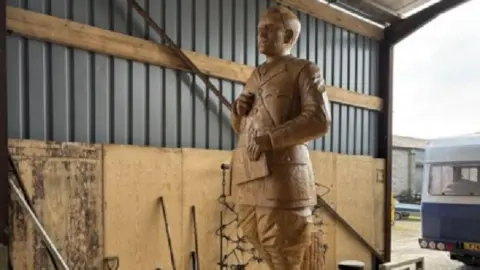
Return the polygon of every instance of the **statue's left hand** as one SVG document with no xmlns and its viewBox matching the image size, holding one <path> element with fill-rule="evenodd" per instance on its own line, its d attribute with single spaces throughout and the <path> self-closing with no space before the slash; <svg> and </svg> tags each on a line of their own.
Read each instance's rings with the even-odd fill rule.
<svg viewBox="0 0 480 270">
<path fill-rule="evenodd" d="M 270 137 L 267 135 L 263 135 L 261 136 L 255 137 L 253 141 L 252 140 L 248 146 L 247 145 L 247 149 L 249 156 L 250 160 L 255 161 L 259 159 L 261 154 L 266 151 L 271 150 L 272 147 Z"/>
</svg>

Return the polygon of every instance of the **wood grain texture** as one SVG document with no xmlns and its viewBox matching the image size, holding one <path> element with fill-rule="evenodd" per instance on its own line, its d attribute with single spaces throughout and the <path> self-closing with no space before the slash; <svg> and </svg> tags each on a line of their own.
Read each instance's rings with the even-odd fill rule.
<svg viewBox="0 0 480 270">
<path fill-rule="evenodd" d="M 334 153 L 311 151 L 310 155 L 317 183 L 321 185 L 317 191 L 325 200 L 332 207 L 358 232 L 382 254 L 383 249 L 384 183 L 377 181 L 376 172 L 384 169 L 384 160 L 365 156 L 342 155 Z M 326 269 L 335 269 L 337 262 L 344 260 L 360 260 L 366 263 L 368 270 L 371 264 L 371 255 L 367 247 L 363 246 L 345 227 L 338 222 L 321 207 L 316 219 L 322 221 L 321 229 L 327 248 L 325 255 Z M 234 198 L 228 197 L 229 203 L 234 203 Z"/>
<path fill-rule="evenodd" d="M 317 193 L 323 197 L 325 201 L 335 208 L 337 204 L 337 184 L 336 177 L 337 165 L 336 160 L 337 154 L 325 152 L 311 151 L 310 154 L 315 175 L 316 182 L 321 185 L 317 189 Z M 322 223 L 321 229 L 323 233 L 323 238 L 327 246 L 327 250 L 325 254 L 325 261 L 326 269 L 336 269 L 337 254 L 337 248 L 342 248 L 342 245 L 338 246 L 336 236 L 337 226 L 340 226 L 332 216 L 330 216 L 324 208 L 321 207 L 317 217 Z"/>
<path fill-rule="evenodd" d="M 219 269 L 216 265 L 219 261 L 220 247 L 220 238 L 216 234 L 216 230 L 220 228 L 220 211 L 224 210 L 218 199 L 222 191 L 222 184 L 220 172 L 220 165 L 232 154 L 228 151 L 197 149 L 182 149 L 182 165 L 183 169 L 182 178 L 182 193 L 183 237 L 183 246 L 181 254 L 183 258 L 184 269 L 192 269 L 192 264 L 189 255 L 190 251 L 194 250 L 194 238 L 192 217 L 190 207 L 195 205 L 196 211 L 196 215 L 199 251 L 200 269 Z M 236 228 L 234 224 L 229 228 Z"/>
<path fill-rule="evenodd" d="M 18 8 L 7 7 L 7 28 L 14 33 L 29 38 L 108 55 L 169 68 L 188 71 L 188 67 L 166 46 L 142 39 L 127 35 L 47 15 Z M 202 72 L 210 76 L 238 82 L 245 83 L 254 69 L 253 67 L 187 50 L 182 50 Z M 328 86 L 327 93 L 331 101 L 377 111 L 381 111 L 383 107 L 382 98 L 358 93 L 341 88 Z"/>
<path fill-rule="evenodd" d="M 224 210 L 217 200 L 222 191 L 220 164 L 228 160 L 232 153 L 228 151 L 197 149 L 174 149 L 151 147 L 116 145 L 93 145 L 73 143 L 53 143 L 32 141 L 10 140 L 10 148 L 40 217 L 52 239 L 71 267 L 76 265 L 76 269 L 100 269 L 103 256 L 119 256 L 121 269 L 171 269 L 169 253 L 163 216 L 158 200 L 160 196 L 164 197 L 177 265 L 177 269 L 189 269 L 191 263 L 189 254 L 194 248 L 191 206 L 195 205 L 199 244 L 201 269 L 217 269 L 219 258 L 219 237 L 214 233 L 219 227 L 220 211 Z M 376 172 L 384 169 L 384 160 L 363 156 L 352 156 L 312 151 L 310 153 L 317 183 L 323 185 L 317 189 L 324 199 L 360 233 L 379 250 L 383 249 L 383 221 L 384 183 L 377 181 Z M 13 239 L 12 252 L 15 269 L 52 269 L 28 218 L 24 214 L 15 201 L 12 210 Z M 368 266 L 371 262 L 371 253 L 324 210 L 316 218 L 323 221 L 322 235 L 328 247 L 325 255 L 326 269 L 334 269 L 338 261 L 349 259 L 363 260 Z M 265 264 L 251 263 L 247 270 L 266 270 Z M 232 223 L 226 232 L 233 238 L 236 233 L 236 224 Z M 224 241 L 224 252 L 233 249 Z M 233 217 L 226 215 L 225 223 Z M 248 260 L 249 255 L 245 255 L 241 260 Z"/>
<path fill-rule="evenodd" d="M 375 232 L 384 232 L 385 210 L 385 181 L 384 177 L 385 165 L 385 159 L 375 159 L 375 174 L 382 174 L 382 176 L 377 176 L 373 182 L 374 188 L 374 210 Z M 375 233 L 374 247 L 382 254 L 385 252 L 384 245 L 384 233 Z"/>
<path fill-rule="evenodd" d="M 374 224 L 374 208 L 375 200 L 374 196 L 375 168 L 375 161 L 372 157 L 360 156 L 337 155 L 336 162 L 337 203 L 337 212 L 368 242 L 374 247 L 375 234 L 383 234 L 383 231 L 375 231 Z M 371 269 L 372 254 L 361 242 L 354 238 L 352 234 L 343 226 L 339 225 L 336 229 L 336 258 L 337 262 L 344 260 L 359 260 L 365 262 L 365 269 Z"/>
<path fill-rule="evenodd" d="M 40 220 L 51 239 L 72 269 L 101 269 L 103 254 L 103 226 L 102 193 L 103 186 L 102 175 L 102 151 L 100 146 L 80 143 L 60 143 L 33 141 L 10 140 L 10 150 Z M 34 270 L 39 269 L 53 269 L 45 248 L 42 246 L 39 234 L 34 230 L 33 223 L 15 198 L 11 210 L 13 235 L 11 251 L 14 269 Z"/>
<path fill-rule="evenodd" d="M 117 145 L 104 145 L 104 157 L 105 209 L 105 256 L 119 256 L 121 269 L 172 269 L 165 224 L 159 198 L 163 197 L 172 240 L 173 250 L 175 256 L 177 269 L 185 269 L 182 264 L 182 226 L 183 222 L 182 211 L 183 204 L 182 189 L 182 150 L 178 149 Z"/>
</svg>

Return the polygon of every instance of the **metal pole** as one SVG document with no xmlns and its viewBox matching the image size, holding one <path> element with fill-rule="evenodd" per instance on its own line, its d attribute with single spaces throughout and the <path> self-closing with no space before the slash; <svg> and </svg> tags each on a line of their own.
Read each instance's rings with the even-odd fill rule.
<svg viewBox="0 0 480 270">
<path fill-rule="evenodd" d="M 385 159 L 384 179 L 385 183 L 384 206 L 385 215 L 384 216 L 384 260 L 377 263 L 377 265 L 382 263 L 389 262 L 391 258 L 391 224 L 392 180 L 392 133 L 393 83 L 393 49 L 391 41 L 391 33 L 388 27 L 384 32 L 384 40 L 381 41 L 379 47 L 378 72 L 378 84 L 380 96 L 383 100 L 384 106 L 383 112 L 380 113 L 379 121 L 377 145 L 378 152 L 376 157 Z"/>
<path fill-rule="evenodd" d="M 7 95 L 6 54 L 6 37 L 7 33 L 6 28 L 6 1 L 3 1 L 0 7 L 0 78 L 0 156 L 0 269 L 8 269 L 11 262 L 9 260 L 9 245 L 10 241 L 9 230 L 9 217 L 10 195 L 10 191 L 8 181 L 8 143 L 7 120 Z"/>
<path fill-rule="evenodd" d="M 198 236 L 196 218 L 196 213 L 195 206 L 191 206 L 192 218 L 193 222 L 194 236 L 195 254 L 195 262 L 196 268 L 193 269 L 195 270 L 200 270 L 199 254 L 198 243 Z"/>
<path fill-rule="evenodd" d="M 21 204 L 33 221 L 36 229 L 38 230 L 44 242 L 49 250 L 52 251 L 55 261 L 59 263 L 64 270 L 69 270 L 69 268 L 59 252 L 56 248 L 45 230 L 33 211 L 30 207 L 22 193 L 20 189 L 16 185 L 13 179 L 9 179 L 10 186 L 19 200 Z"/>
<path fill-rule="evenodd" d="M 34 208 L 33 203 L 29 197 L 28 194 L 27 190 L 21 178 L 17 168 L 13 160 L 12 156 L 8 153 L 8 164 L 12 173 L 16 180 L 16 186 L 22 194 L 22 198 L 25 200 L 26 204 L 31 211 L 36 217 L 36 214 Z M 55 259 L 54 255 L 47 245 L 44 241 L 42 241 L 42 245 L 46 247 L 47 253 L 53 265 L 55 270 L 58 270 L 58 263 Z"/>
<path fill-rule="evenodd" d="M 160 202 L 162 209 L 164 220 L 165 227 L 166 231 L 168 244 L 170 252 L 171 264 L 173 270 L 176 270 L 176 265 L 175 261 L 174 254 L 171 237 L 169 225 L 166 212 L 166 209 L 163 197 L 160 197 Z"/>
<path fill-rule="evenodd" d="M 220 270 L 224 269 L 223 264 L 223 213 L 224 212 L 220 211 L 220 238 L 220 247 L 219 258 L 219 262 Z"/>
</svg>

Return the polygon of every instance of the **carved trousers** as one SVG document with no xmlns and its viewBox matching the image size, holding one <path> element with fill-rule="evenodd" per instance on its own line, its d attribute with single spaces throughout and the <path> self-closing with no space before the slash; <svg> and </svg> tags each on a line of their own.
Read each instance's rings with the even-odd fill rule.
<svg viewBox="0 0 480 270">
<path fill-rule="evenodd" d="M 239 216 L 239 226 L 243 234 L 247 239 L 259 252 L 262 258 L 271 270 L 301 270 L 305 250 L 311 245 L 311 233 L 313 226 L 313 220 L 310 208 L 292 209 L 282 209 L 243 205 L 239 205 L 237 209 Z"/>
</svg>

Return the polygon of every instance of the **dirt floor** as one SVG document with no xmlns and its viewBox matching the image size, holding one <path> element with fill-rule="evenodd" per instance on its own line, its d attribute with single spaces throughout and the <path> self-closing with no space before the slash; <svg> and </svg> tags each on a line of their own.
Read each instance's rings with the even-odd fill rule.
<svg viewBox="0 0 480 270">
<path fill-rule="evenodd" d="M 392 230 L 392 261 L 395 262 L 418 257 L 425 257 L 425 270 L 461 270 L 480 269 L 478 268 L 467 267 L 460 263 L 459 262 L 450 260 L 448 252 L 433 251 L 420 248 L 417 240 L 421 232 L 421 222 L 418 220 L 409 220 L 405 221 L 397 221 Z"/>
</svg>

